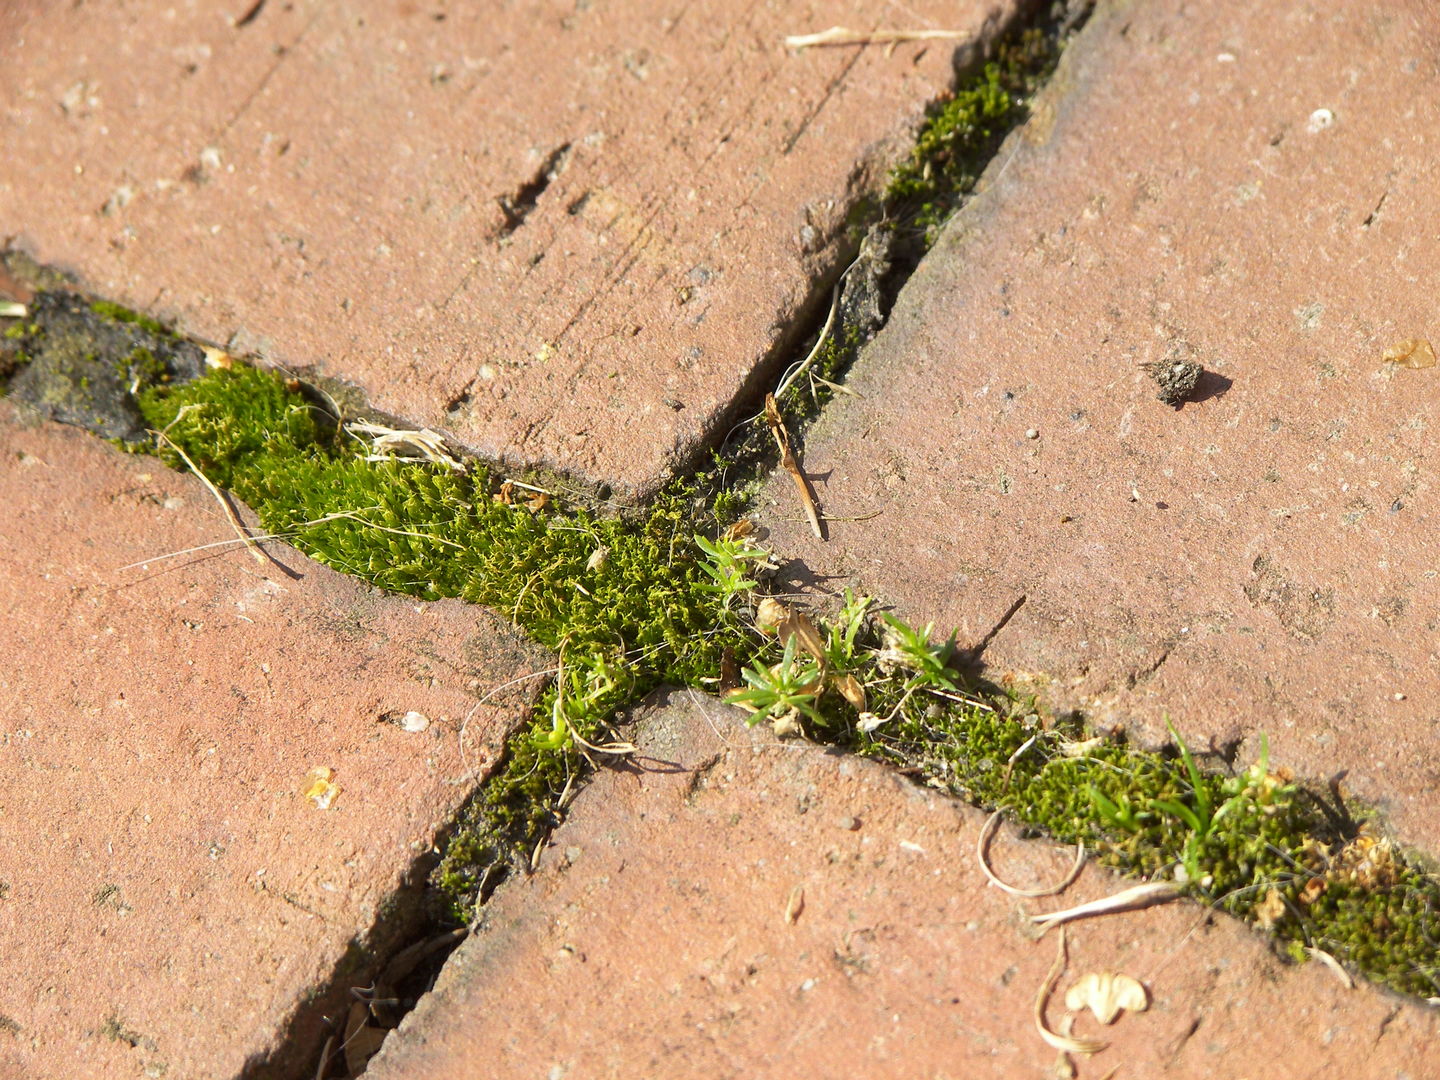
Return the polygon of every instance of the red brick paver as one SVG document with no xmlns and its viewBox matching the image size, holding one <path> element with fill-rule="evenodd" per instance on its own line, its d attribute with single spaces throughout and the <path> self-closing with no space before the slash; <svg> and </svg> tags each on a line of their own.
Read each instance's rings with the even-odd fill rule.
<svg viewBox="0 0 1440 1080">
<path fill-rule="evenodd" d="M 972 854 L 985 817 L 876 765 L 743 729 L 734 710 L 684 692 L 663 708 L 641 708 L 640 754 L 583 790 L 533 878 L 504 885 L 486 910 L 482 926 L 452 959 L 435 990 L 389 1040 L 367 1074 L 378 1080 L 508 1077 L 1053 1077 L 1056 1056 L 1032 1027 L 1031 1008 L 1056 956 L 1056 935 L 1033 941 L 1021 910 L 1048 911 L 1115 891 L 1125 883 L 1091 869 L 1062 898 L 1019 902 L 988 886 Z M 1211 923 L 1200 908 L 1178 904 L 1076 925 L 1069 931 L 1069 967 L 1046 1013 L 1053 1027 L 1064 1022 L 1063 993 L 1082 972 L 1114 970 L 1141 978 L 1153 999 L 1150 1009 L 1103 1029 L 1086 1014 L 1074 1033 L 1113 1040 L 1110 1049 L 1078 1063 L 1079 1075 L 1190 1078 L 1428 1076 L 1440 1015 L 1366 989 L 1348 991 L 1318 964 L 1299 969 L 1280 966 L 1259 938 L 1226 918 Z M 994 844 L 994 863 L 1016 885 L 1041 885 L 1064 876 L 1071 853 L 1038 843 L 1018 844 L 1007 827 Z"/>
<path fill-rule="evenodd" d="M 886 12 L 848 0 L 794 6 L 700 2 L 336 5 L 307 0 L 262 3 L 242 26 L 246 2 L 144 2 L 10 8 L 0 15 L 0 233 L 41 260 L 73 269 L 92 292 L 176 318 L 191 333 L 360 383 L 377 407 L 443 431 L 497 459 L 562 467 L 633 491 L 653 488 L 713 430 L 766 355 L 794 331 L 818 276 L 839 270 L 848 213 L 903 149 L 925 105 L 950 82 L 955 41 L 786 53 L 785 35 L 894 18 L 911 27 L 968 30 L 971 46 L 1013 10 L 1015 2 L 920 0 Z"/>
<path fill-rule="evenodd" d="M 828 545 L 811 540 L 783 475 L 773 485 L 775 547 L 821 574 L 838 574 L 922 622 L 931 619 L 976 644 L 1022 596 L 1025 604 L 985 651 L 991 674 L 1040 672 L 1051 700 L 1159 739 L 1167 713 L 1191 742 L 1258 752 L 1256 733 L 1268 732 L 1275 759 L 1318 779 L 1348 768 L 1350 789 L 1381 806 L 1408 839 L 1440 852 L 1436 741 L 1440 699 L 1435 632 L 1440 590 L 1432 555 L 1437 516 L 1431 431 L 1440 420 L 1440 368 L 1410 370 L 1381 362 L 1386 349 L 1408 338 L 1440 340 L 1432 286 L 1440 272 L 1440 236 L 1431 226 L 1440 122 L 1440 11 L 1421 3 L 1376 7 L 1352 0 L 1315 7 L 1159 1 L 1106 8 L 1067 55 L 1036 116 L 1002 153 L 986 189 L 948 229 L 850 380 L 860 398 L 839 398 L 808 438 L 804 457 L 831 515 L 880 517 L 832 524 Z M 1207 368 L 1194 400 L 1168 408 L 1139 364 L 1189 356 Z"/>
<path fill-rule="evenodd" d="M 479 695 L 545 663 L 535 650 L 483 609 L 450 602 L 425 605 L 380 595 L 277 544 L 266 545 L 281 565 L 258 565 L 236 545 L 163 560 L 165 554 L 234 536 L 200 482 L 56 424 L 28 426 L 0 401 L 0 605 L 7 613 L 0 640 L 0 901 L 0 1077 L 229 1077 L 272 1052 L 291 1017 L 345 960 L 358 986 L 370 978 L 359 957 L 344 958 L 378 920 L 393 935 L 405 920 L 393 906 L 410 870 L 498 754 L 500 741 L 528 699 L 520 686 L 477 709 Z M 314 768 L 331 769 L 338 793 L 327 810 L 304 797 Z M 307 1051 L 324 1039 L 309 1013 Z M 458 726 L 469 717 L 463 756 Z"/>
</svg>

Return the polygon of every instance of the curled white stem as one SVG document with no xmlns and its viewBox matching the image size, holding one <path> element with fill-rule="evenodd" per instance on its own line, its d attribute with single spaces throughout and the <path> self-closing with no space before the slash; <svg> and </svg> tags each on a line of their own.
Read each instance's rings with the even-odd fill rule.
<svg viewBox="0 0 1440 1080">
<path fill-rule="evenodd" d="M 980 867 L 990 883 L 1011 895 L 1024 898 L 1037 898 L 1058 895 L 1076 880 L 1084 864 L 1086 852 L 1083 843 L 1078 844 L 1073 866 L 1061 882 L 1053 886 L 1033 889 L 1026 889 L 1010 885 L 999 878 L 989 866 L 988 857 L 989 845 L 1001 817 L 1001 811 L 996 811 L 990 817 L 982 829 L 977 841 L 976 856 Z"/>
<path fill-rule="evenodd" d="M 1068 959 L 1065 932 L 1062 928 L 1055 961 L 1036 998 L 1033 1013 L 1034 1024 L 1040 1036 L 1048 1045 L 1064 1053 L 1090 1055 L 1102 1051 L 1109 1045 L 1106 1041 L 1090 1038 L 1067 1036 L 1050 1029 L 1045 1018 L 1045 1010 L 1048 1000 L 1064 970 Z"/>
</svg>

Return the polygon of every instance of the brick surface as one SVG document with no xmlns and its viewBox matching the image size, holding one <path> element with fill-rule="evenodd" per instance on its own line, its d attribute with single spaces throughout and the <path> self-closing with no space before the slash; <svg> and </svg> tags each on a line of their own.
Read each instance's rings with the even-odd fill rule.
<svg viewBox="0 0 1440 1080">
<path fill-rule="evenodd" d="M 236 544 L 163 560 L 166 553 L 234 537 L 215 503 L 197 481 L 58 425 L 28 425 L 0 401 L 0 605 L 7 613 L 0 639 L 0 942 L 6 981 L 0 993 L 0 1077 L 230 1077 L 272 1053 L 292 1014 L 339 969 L 363 985 L 369 976 L 348 952 L 386 914 L 400 930 L 392 901 L 443 825 L 497 757 L 503 735 L 529 700 L 518 686 L 481 709 L 476 698 L 498 684 L 546 665 L 538 653 L 483 609 L 448 602 L 426 605 L 378 594 L 277 544 L 266 545 L 278 562 L 259 566 Z M 315 767 L 330 768 L 340 792 L 327 810 L 303 795 Z M 307 1014 L 305 1050 L 318 1050 L 317 1015 Z M 427 730 L 406 730 L 401 719 L 411 711 L 430 719 Z"/>
<path fill-rule="evenodd" d="M 1440 368 L 1409 370 L 1382 362 L 1386 348 L 1411 337 L 1440 341 L 1432 286 L 1440 267 L 1440 235 L 1428 225 L 1440 126 L 1440 15 L 1432 5 L 1337 2 L 1320 8 L 1158 2 L 1106 5 L 1068 54 L 1035 117 L 1002 151 L 983 192 L 947 230 L 849 381 L 862 398 L 840 397 L 808 437 L 804 455 L 829 514 L 873 519 L 832 522 L 829 543 L 811 540 L 783 474 L 771 485 L 773 545 L 816 575 L 834 574 L 976 645 L 1022 597 L 1024 604 L 984 652 L 991 677 L 1038 675 L 1050 700 L 1160 740 L 1166 713 L 1193 745 L 1258 752 L 1257 732 L 1268 732 L 1274 760 L 1316 779 L 1348 768 L 1347 789 L 1380 806 L 1406 839 L 1440 852 L 1436 741 L 1440 699 L 1435 638 L 1440 590 L 1431 553 L 1437 519 L 1431 431 L 1440 418 Z M 1207 370 L 1191 401 L 1165 406 L 1139 363 L 1190 356 Z"/>
<path fill-rule="evenodd" d="M 813 282 L 840 269 L 846 214 L 904 148 L 925 106 L 950 83 L 953 55 L 991 32 L 1016 2 L 918 0 L 891 14 L 908 25 L 968 31 L 967 40 L 786 53 L 783 36 L 843 24 L 871 27 L 877 12 L 853 0 L 795 5 L 661 2 L 348 5 L 270 0 L 240 26 L 247 3 L 206 1 L 185 5 L 115 1 L 83 6 L 8 4 L 0 15 L 0 238 L 76 273 L 89 290 L 175 319 L 191 333 L 359 383 L 379 408 L 442 431 L 497 459 L 561 467 L 633 492 L 654 487 L 708 435 L 821 290 Z"/>
<path fill-rule="evenodd" d="M 987 885 L 973 854 L 985 815 L 907 782 L 880 766 L 743 729 L 735 710 L 685 692 L 640 710 L 639 755 L 622 767 L 604 772 L 575 800 L 570 821 L 555 833 L 536 876 L 504 885 L 486 909 L 483 924 L 450 961 L 435 990 L 391 1037 L 366 1075 L 382 1080 L 496 1077 L 1053 1077 L 1057 1057 L 1032 1028 L 1031 1008 L 1056 956 L 1057 937 L 1026 934 L 1020 902 Z M 1068 968 L 1047 1010 L 1052 1027 L 1064 1022 L 1063 993 L 1083 971 L 1116 970 L 1142 979 L 1152 1006 L 1103 1029 L 1087 1014 L 1075 1021 L 1075 1033 L 1112 1039 L 1112 1047 L 1078 1065 L 1080 1077 L 1419 1077 L 1430 1075 L 1440 1015 L 1366 990 L 1348 991 L 1319 965 L 1280 966 L 1257 935 L 1190 905 L 1174 904 L 1071 926 Z M 996 868 L 1017 885 L 1041 886 L 1064 876 L 1072 853 L 1039 843 L 1022 844 L 1004 827 L 991 851 Z M 1052 910 L 1114 891 L 1125 884 L 1089 867 L 1062 898 L 1022 902 L 1031 911 Z"/>
</svg>

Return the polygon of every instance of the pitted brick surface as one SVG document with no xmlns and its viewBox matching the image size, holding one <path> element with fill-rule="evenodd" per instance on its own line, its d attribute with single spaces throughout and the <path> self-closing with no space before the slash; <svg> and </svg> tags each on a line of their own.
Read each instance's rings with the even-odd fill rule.
<svg viewBox="0 0 1440 1080">
<path fill-rule="evenodd" d="M 1192 745 L 1258 753 L 1258 733 L 1268 732 L 1274 760 L 1320 781 L 1348 769 L 1348 789 L 1380 807 L 1407 840 L 1440 852 L 1440 742 L 1435 458 L 1430 433 L 1440 419 L 1440 368 L 1409 370 L 1382 362 L 1386 349 L 1409 338 L 1440 340 L 1432 286 L 1440 270 L 1440 237 L 1429 227 L 1440 124 L 1440 16 L 1431 5 L 1342 2 L 1315 8 L 1161 2 L 1106 6 L 1067 54 L 1035 117 L 1002 152 L 983 191 L 957 219 L 907 287 L 892 321 L 859 362 L 850 384 L 862 397 L 840 397 L 808 437 L 803 452 L 829 514 L 875 518 L 833 522 L 828 545 L 809 538 L 784 475 L 772 483 L 774 547 L 821 575 L 839 574 L 918 621 L 960 627 L 962 644 L 977 644 L 1019 598 L 1025 602 L 984 653 L 992 677 L 1038 673 L 1052 703 L 1163 741 L 1167 713 Z M 1192 399 L 1168 408 L 1140 363 L 1190 356 L 1207 370 Z"/>
<path fill-rule="evenodd" d="M 379 408 L 447 433 L 494 458 L 568 469 L 630 492 L 653 489 L 705 439 L 822 289 L 814 281 L 841 269 L 847 213 L 904 151 L 925 106 L 951 83 L 952 59 L 1011 14 L 1015 0 L 920 1 L 883 15 L 912 27 L 957 29 L 962 40 L 786 52 L 783 37 L 840 24 L 869 28 L 882 14 L 850 0 L 803 5 L 639 2 L 354 5 L 270 0 L 240 27 L 243 3 L 146 3 L 23 6 L 0 14 L 0 238 L 78 274 L 83 285 L 112 299 L 175 317 L 188 332 L 359 383 Z"/>
<path fill-rule="evenodd" d="M 212 546 L 234 535 L 200 482 L 56 424 L 30 425 L 0 401 L 0 605 L 4 610 L 0 673 L 0 949 L 7 978 L 0 999 L 0 1075 L 29 1080 L 145 1076 L 231 1078 L 250 1057 L 270 1054 L 292 1016 L 344 961 L 352 941 L 364 939 L 459 804 L 493 765 L 507 731 L 528 703 L 523 683 L 482 708 L 476 701 L 494 686 L 547 665 L 539 653 L 485 610 L 450 602 L 427 605 L 376 593 L 277 544 L 266 545 L 279 562 L 259 566 L 239 545 Z M 316 766 L 332 769 L 339 796 L 323 811 L 302 795 Z M 399 720 L 411 710 L 431 720 L 428 730 L 407 732 Z M 311 1014 L 299 1044 L 324 1041 Z M 463 756 L 458 728 L 469 717 Z"/>
<path fill-rule="evenodd" d="M 1023 909 L 1046 912 L 1116 891 L 1126 884 L 1090 867 L 1062 898 L 1020 902 L 987 885 L 973 854 L 984 816 L 870 763 L 744 729 L 737 710 L 682 691 L 639 711 L 638 755 L 601 775 L 580 794 L 533 877 L 503 885 L 431 994 L 391 1037 L 366 1075 L 379 1080 L 537 1077 L 1052 1077 L 1057 1056 L 1032 1028 L 1031 1007 L 1057 954 L 1055 934 L 1036 940 L 1022 931 Z M 1083 971 L 1119 970 L 1143 980 L 1152 1007 L 1104 1029 L 1087 1015 L 1076 1020 L 1075 1033 L 1113 1040 L 1109 1050 L 1077 1064 L 1082 1078 L 1116 1075 L 1172 1078 L 1426 1076 L 1440 1015 L 1368 990 L 1346 991 L 1321 965 L 1285 968 L 1268 953 L 1261 938 L 1186 903 L 1071 926 L 1068 969 L 1047 1009 L 1052 1027 L 1064 1022 L 1064 992 Z M 1006 827 L 992 848 L 996 869 L 1014 883 L 1034 888 L 1063 878 L 1072 853 L 1036 842 L 1020 843 Z"/>
</svg>

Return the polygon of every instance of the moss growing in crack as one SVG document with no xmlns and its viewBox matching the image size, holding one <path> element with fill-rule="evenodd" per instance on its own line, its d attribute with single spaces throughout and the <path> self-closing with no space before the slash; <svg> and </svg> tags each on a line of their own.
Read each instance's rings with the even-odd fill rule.
<svg viewBox="0 0 1440 1080">
<path fill-rule="evenodd" d="M 1132 877 L 1180 881 L 1193 897 L 1271 931 L 1295 958 L 1305 959 L 1307 947 L 1322 950 L 1386 986 L 1423 997 L 1440 993 L 1440 882 L 1387 842 L 1350 821 L 1348 812 L 1270 769 L 1263 759 L 1232 774 L 1200 771 L 1177 735 L 1177 753 L 1143 752 L 1118 741 L 1089 738 L 1078 720 L 1047 727 L 1018 706 L 1007 713 L 994 698 L 976 705 L 910 701 L 900 709 L 894 723 L 856 737 L 852 745 L 859 753 L 915 771 L 930 783 L 985 808 L 997 808 L 1063 842 L 1084 843 L 1100 862 Z"/>
<path fill-rule="evenodd" d="M 1426 995 L 1436 993 L 1439 888 L 1418 866 L 1261 762 L 1233 774 L 1201 772 L 1187 752 L 1151 755 L 1112 740 L 1090 741 L 1079 723 L 1045 725 L 999 692 L 969 702 L 931 634 L 891 623 L 891 635 L 860 606 L 816 631 L 824 659 L 755 631 L 743 586 L 717 578 L 715 556 L 694 541 L 733 520 L 744 500 L 733 475 L 753 476 L 769 442 L 762 425 L 704 475 L 673 485 L 651 506 L 617 521 L 580 508 L 543 507 L 477 468 L 462 474 L 438 465 L 366 462 L 349 434 L 273 376 L 240 366 L 183 387 L 153 387 L 140 394 L 145 421 L 185 448 L 206 475 L 252 503 L 267 526 L 316 558 L 383 588 L 425 598 L 458 597 L 495 606 L 559 654 L 559 665 L 528 726 L 511 736 L 503 765 L 460 816 L 434 879 L 457 917 L 465 921 L 502 868 L 522 861 L 561 816 L 566 795 L 585 767 L 583 746 L 604 740 L 609 715 L 662 681 L 712 688 L 727 649 L 745 674 L 751 721 L 801 724 L 810 735 L 896 765 L 977 804 L 998 807 L 1061 840 L 1084 840 L 1104 863 L 1136 876 L 1182 878 L 1194 896 L 1265 925 L 1283 940 L 1328 951 L 1396 989 Z M 916 154 L 895 174 L 883 227 L 928 244 L 965 194 L 1055 57 L 1057 35 L 1033 32 L 1003 47 L 992 65 L 934 111 Z M 867 328 L 842 317 L 783 406 L 791 424 L 816 414 L 867 337 Z M 97 313 L 127 327 L 142 318 L 112 306 Z"/>
<path fill-rule="evenodd" d="M 141 314 L 114 302 L 99 300 L 90 302 L 90 310 L 96 315 L 112 323 L 134 326 L 156 337 L 167 339 L 177 339 L 175 333 L 168 327 L 154 318 Z"/>
<path fill-rule="evenodd" d="M 719 590 L 714 559 L 696 540 L 695 488 L 678 484 L 635 519 L 602 518 L 584 509 L 532 508 L 479 468 L 462 474 L 436 464 L 364 461 L 364 448 L 273 375 L 240 366 L 180 387 L 154 387 L 141 394 L 146 421 L 185 449 L 204 472 L 254 505 L 266 526 L 318 559 L 389 590 L 426 598 L 457 596 L 504 611 L 561 659 L 529 725 L 509 739 L 507 761 L 461 816 L 434 879 L 458 918 L 466 918 L 502 868 L 520 863 L 561 815 L 566 794 L 584 768 L 584 744 L 602 742 L 610 714 L 661 682 L 712 687 L 727 649 L 746 672 L 756 718 L 801 724 L 810 735 L 908 769 L 978 805 L 999 807 L 1060 840 L 1084 841 L 1106 865 L 1143 877 L 1180 878 L 1197 898 L 1267 925 L 1283 939 L 1323 949 L 1398 990 L 1427 995 L 1437 991 L 1436 882 L 1383 842 L 1343 826 L 1346 816 L 1259 762 L 1233 775 L 1202 772 L 1188 753 L 1150 754 L 1111 740 L 1088 740 L 1079 722 L 1046 726 L 998 692 L 967 700 L 942 644 L 892 618 L 887 628 L 853 597 L 836 622 L 815 628 L 816 656 L 757 630 L 748 586 Z M 772 708 L 762 691 L 779 686 L 789 704 Z M 718 523 L 710 516 L 698 524 L 712 537 Z"/>
<path fill-rule="evenodd" d="M 1034 96 L 1050 77 L 1068 36 L 1078 28 L 1078 22 L 1064 22 L 1062 17 L 1041 26 L 1031 26 L 1005 38 L 997 45 L 995 57 L 948 96 L 932 106 L 909 157 L 893 169 L 885 195 L 885 215 L 898 230 L 918 237 L 924 250 L 933 244 L 941 228 L 970 193 L 1007 134 L 1028 119 Z"/>
<path fill-rule="evenodd" d="M 231 490 L 254 507 L 266 528 L 322 562 L 390 591 L 431 599 L 455 597 L 492 606 L 561 656 L 562 668 L 530 729 L 511 739 L 507 768 L 467 811 L 437 878 L 458 906 L 470 900 L 487 860 L 510 856 L 554 821 L 557 800 L 580 765 L 579 745 L 600 739 L 600 728 L 615 709 L 663 681 L 693 685 L 717 671 L 726 648 L 749 653 L 753 638 L 739 612 L 717 602 L 694 540 L 693 489 L 677 484 L 636 520 L 606 519 L 582 508 L 558 511 L 494 481 L 484 467 L 458 473 L 438 464 L 364 461 L 363 447 L 274 375 L 239 365 L 180 387 L 152 386 L 139 396 L 146 423 L 184 450 L 211 481 Z M 158 452 L 174 467 L 185 467 L 168 446 Z"/>
</svg>

